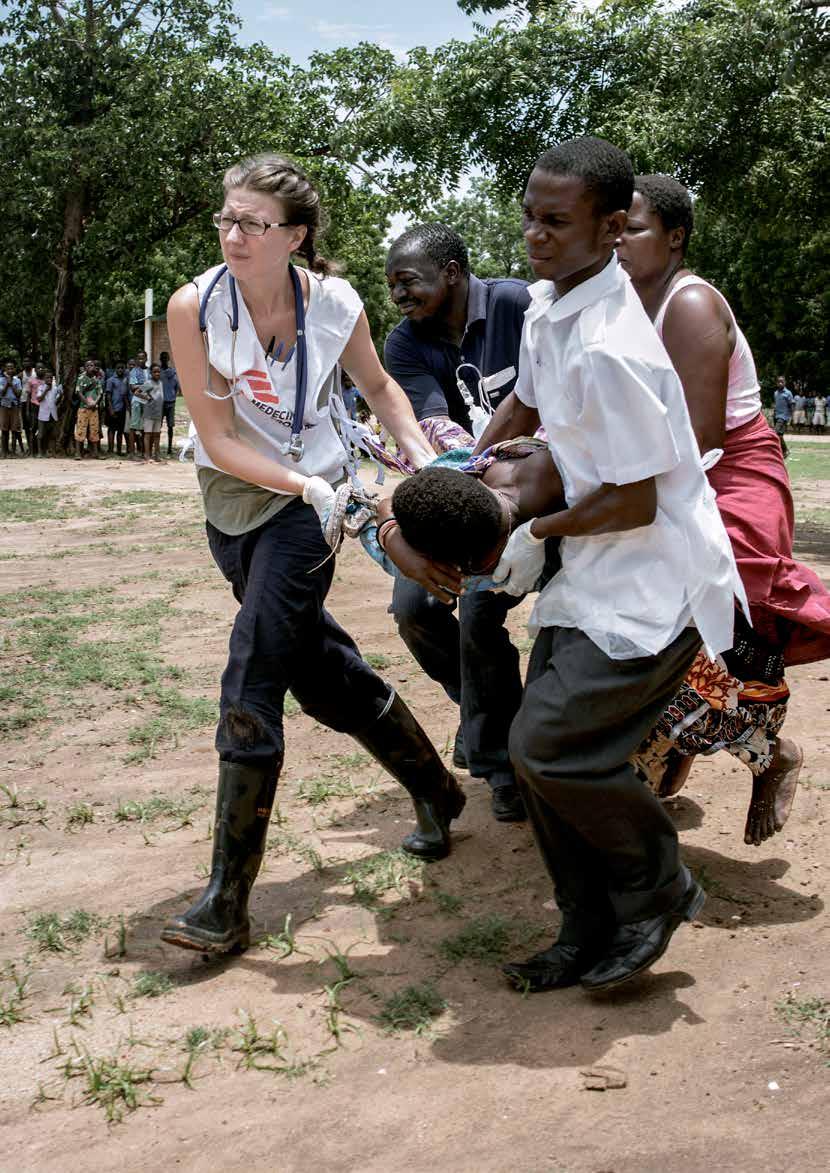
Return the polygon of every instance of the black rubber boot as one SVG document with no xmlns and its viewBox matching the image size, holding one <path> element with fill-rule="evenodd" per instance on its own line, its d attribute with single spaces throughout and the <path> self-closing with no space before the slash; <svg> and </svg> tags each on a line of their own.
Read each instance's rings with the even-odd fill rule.
<svg viewBox="0 0 830 1173">
<path fill-rule="evenodd" d="M 164 941 L 185 948 L 214 953 L 243 952 L 250 944 L 250 925 L 248 913 L 248 897 L 262 862 L 270 814 L 277 783 L 276 773 L 240 764 L 220 761 L 211 874 L 208 886 L 192 908 L 164 925 L 161 936 Z"/>
<path fill-rule="evenodd" d="M 431 742 L 402 699 L 396 693 L 387 711 L 366 730 L 353 736 L 412 796 L 418 828 L 405 838 L 401 846 L 409 854 L 429 861 L 444 858 L 450 851 L 449 823 L 460 814 L 467 800 L 453 775 L 447 771 Z"/>
</svg>

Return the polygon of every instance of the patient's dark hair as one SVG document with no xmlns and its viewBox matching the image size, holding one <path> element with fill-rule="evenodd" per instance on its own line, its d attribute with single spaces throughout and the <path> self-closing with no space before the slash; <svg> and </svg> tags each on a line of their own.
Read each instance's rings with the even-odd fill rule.
<svg viewBox="0 0 830 1173">
<path fill-rule="evenodd" d="M 457 470 L 442 468 L 428 468 L 420 471 L 398 485 L 392 497 L 393 510 L 403 537 L 414 549 L 432 560 L 458 566 L 467 571 L 480 567 L 491 553 L 502 535 L 503 515 L 498 498 L 475 477 Z"/>
</svg>

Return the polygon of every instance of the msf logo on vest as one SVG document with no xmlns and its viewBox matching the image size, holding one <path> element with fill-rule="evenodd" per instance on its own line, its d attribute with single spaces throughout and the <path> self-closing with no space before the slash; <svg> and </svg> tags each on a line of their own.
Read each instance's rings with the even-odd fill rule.
<svg viewBox="0 0 830 1173">
<path fill-rule="evenodd" d="M 249 399 L 262 414 L 290 430 L 293 424 L 294 414 L 292 409 L 280 407 L 280 396 L 275 393 L 267 372 L 253 369 L 244 372 L 240 378 L 240 382 L 244 382 Z"/>
</svg>

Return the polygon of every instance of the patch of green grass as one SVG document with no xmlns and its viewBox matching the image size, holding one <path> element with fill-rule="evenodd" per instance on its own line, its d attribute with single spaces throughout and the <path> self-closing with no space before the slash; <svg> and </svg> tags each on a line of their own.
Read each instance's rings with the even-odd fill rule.
<svg viewBox="0 0 830 1173">
<path fill-rule="evenodd" d="M 331 768 L 340 770 L 359 769 L 369 764 L 371 761 L 370 755 L 360 752 L 354 752 L 346 754 L 341 754 L 333 755 L 327 759 L 327 765 Z"/>
<path fill-rule="evenodd" d="M 0 1026 L 10 1027 L 25 1020 L 26 1016 L 23 1007 L 24 1002 L 27 996 L 27 987 L 29 979 L 29 973 L 19 974 L 15 965 L 11 962 L 0 975 L 0 981 L 4 985 L 11 983 L 11 989 L 6 993 L 0 993 Z"/>
<path fill-rule="evenodd" d="M 261 947 L 272 949 L 279 952 L 281 959 L 285 959 L 295 953 L 304 953 L 296 944 L 296 934 L 292 924 L 292 916 L 289 912 L 286 916 L 283 929 L 278 933 L 274 934 L 268 933 L 264 934 L 257 940 L 256 944 Z"/>
<path fill-rule="evenodd" d="M 367 907 L 373 906 L 384 893 L 394 890 L 403 896 L 409 896 L 411 892 L 411 884 L 423 876 L 424 863 L 399 850 L 383 852 L 356 861 L 348 866 L 344 874 L 344 880 L 352 885 L 355 899 L 361 904 Z"/>
<path fill-rule="evenodd" d="M 57 617 L 65 612 L 72 613 L 79 607 L 99 601 L 101 596 L 101 587 L 81 587 L 71 590 L 57 589 L 52 583 L 37 586 L 27 587 L 25 599 L 25 614 L 24 625 L 29 622 L 31 617 L 39 614 L 47 617 Z M 21 615 L 21 595 L 19 591 L 0 594 L 0 618 L 13 618 Z"/>
<path fill-rule="evenodd" d="M 43 799 L 27 799 L 21 795 L 16 785 L 0 784 L 0 827 L 12 830 L 22 826 L 27 826 L 35 822 L 45 827 L 48 817 L 46 803 Z"/>
<path fill-rule="evenodd" d="M 510 947 L 522 947 L 538 937 L 544 931 L 539 927 L 497 915 L 489 915 L 470 920 L 461 931 L 440 941 L 439 949 L 444 958 L 453 963 L 470 960 L 494 964 L 499 961 Z"/>
<path fill-rule="evenodd" d="M 21 616 L 19 596 L 0 595 L 0 614 L 12 619 L 4 652 L 5 671 L 0 700 L 0 733 L 10 734 L 48 719 L 43 680 L 49 680 L 49 699 L 83 704 L 82 691 L 91 685 L 118 693 L 133 688 L 153 689 L 141 698 L 154 704 L 162 715 L 189 727 L 206 722 L 206 702 L 193 702 L 165 683 L 180 679 L 184 673 L 178 667 L 164 664 L 153 650 L 160 640 L 159 615 L 170 611 L 165 595 L 145 602 L 138 608 L 101 605 L 101 589 L 86 588 L 73 591 L 57 591 L 48 586 L 27 591 L 26 616 Z M 101 627 L 117 623 L 119 636 L 132 626 L 132 638 L 99 638 Z"/>
<path fill-rule="evenodd" d="M 288 831 L 279 830 L 267 839 L 267 850 L 283 851 L 311 866 L 313 870 L 319 874 L 325 870 L 326 864 L 318 850 L 304 840 Z"/>
<path fill-rule="evenodd" d="M 77 1027 L 83 1027 L 82 1018 L 91 1016 L 95 999 L 92 986 L 88 982 L 80 989 L 73 984 L 68 986 L 63 992 L 70 995 L 70 1001 L 68 1009 L 68 1017 L 71 1025 Z"/>
<path fill-rule="evenodd" d="M 799 442 L 788 437 L 787 442 L 789 453 L 786 463 L 790 481 L 811 480 L 830 480 L 830 445 L 817 442 Z"/>
<path fill-rule="evenodd" d="M 339 1048 L 341 1044 L 343 1034 L 347 1032 L 356 1032 L 357 1028 L 350 1024 L 341 1022 L 340 1016 L 344 1013 L 344 1009 L 339 1000 L 340 992 L 351 983 L 352 977 L 335 982 L 331 985 L 324 985 L 323 992 L 326 997 L 326 1015 L 324 1020 L 326 1028 Z"/>
<path fill-rule="evenodd" d="M 290 718 L 299 714 L 302 710 L 299 703 L 290 692 L 287 692 L 284 700 L 283 709 L 283 714 L 285 718 Z"/>
<path fill-rule="evenodd" d="M 135 998 L 143 997 L 154 998 L 162 996 L 172 991 L 174 987 L 174 983 L 168 975 L 158 971 L 144 971 L 136 976 L 133 982 L 130 997 Z"/>
<path fill-rule="evenodd" d="M 93 808 L 89 803 L 83 802 L 72 804 L 67 810 L 66 819 L 67 828 L 79 828 L 92 823 L 95 821 L 95 813 Z"/>
<path fill-rule="evenodd" d="M 796 505 L 795 513 L 796 519 L 796 527 L 795 538 L 797 543 L 799 537 L 798 526 L 803 525 L 809 525 L 821 528 L 830 528 L 830 509 L 817 508 L 813 508 L 806 506 Z"/>
<path fill-rule="evenodd" d="M 392 662 L 389 656 L 381 653 L 374 653 L 370 652 L 363 655 L 364 661 L 372 668 L 376 670 L 383 670 L 389 667 Z"/>
<path fill-rule="evenodd" d="M 390 1030 L 412 1030 L 419 1036 L 429 1029 L 433 1019 L 437 1017 L 446 1009 L 447 1002 L 430 982 L 419 985 L 411 985 L 386 999 L 376 1021 Z"/>
<path fill-rule="evenodd" d="M 337 779 L 324 775 L 309 779 L 300 780 L 297 787 L 297 794 L 300 799 L 313 806 L 324 804 L 333 799 L 353 797 L 356 793 L 354 785 L 349 778 Z"/>
<path fill-rule="evenodd" d="M 176 829 L 190 824 L 192 814 L 206 804 L 206 796 L 199 787 L 195 787 L 186 794 L 174 796 L 161 794 L 155 794 L 147 799 L 130 800 L 119 802 L 114 814 L 115 820 L 119 822 L 138 822 L 143 824 L 150 823 L 162 818 L 172 819 Z"/>
<path fill-rule="evenodd" d="M 64 917 L 54 912 L 37 914 L 30 919 L 25 931 L 30 940 L 34 941 L 41 951 L 54 952 L 64 952 L 105 928 L 106 923 L 105 919 L 96 914 L 80 909 L 76 909 Z"/>
<path fill-rule="evenodd" d="M 27 522 L 65 519 L 75 514 L 81 516 L 86 510 L 80 502 L 73 511 L 59 488 L 51 486 L 40 486 L 35 494 L 31 489 L 5 489 L 0 496 L 0 523 Z"/>
<path fill-rule="evenodd" d="M 801 1034 L 802 1030 L 807 1029 L 822 1049 L 830 1048 L 830 1000 L 817 997 L 798 999 L 790 992 L 786 998 L 777 1003 L 775 1008 L 780 1017 L 795 1029 L 796 1033 Z"/>
<path fill-rule="evenodd" d="M 299 1062 L 287 1054 L 288 1035 L 282 1025 L 275 1021 L 275 1029 L 267 1034 L 260 1032 L 255 1019 L 249 1012 L 243 1012 L 242 1024 L 232 1035 L 231 1049 L 239 1055 L 238 1065 L 246 1070 L 268 1071 L 285 1075 L 290 1078 L 296 1078 L 306 1073 L 313 1065 L 312 1061 Z"/>
<path fill-rule="evenodd" d="M 100 500 L 99 504 L 102 509 L 119 509 L 125 507 L 146 507 L 153 516 L 159 506 L 179 506 L 183 510 L 195 504 L 195 498 L 176 493 L 152 490 L 137 489 L 119 491 L 108 495 Z"/>
<path fill-rule="evenodd" d="M 218 714 L 217 702 L 204 698 L 189 698 L 174 688 L 157 686 L 149 696 L 159 705 L 159 712 L 149 717 L 145 721 L 131 729 L 128 736 L 129 743 L 136 747 L 125 759 L 126 764 L 134 764 L 156 757 L 159 747 L 165 744 L 175 747 L 178 733 L 215 724 Z"/>
<path fill-rule="evenodd" d="M 144 1104 L 156 1104 L 161 1102 L 158 1097 L 150 1096 L 142 1099 L 142 1087 L 152 1083 L 153 1069 L 138 1069 L 114 1057 L 94 1057 L 76 1046 L 76 1056 L 68 1059 L 62 1069 L 67 1079 L 83 1078 L 84 1087 L 82 1098 L 85 1104 L 98 1106 L 103 1110 L 109 1124 L 121 1121 L 125 1112 L 132 1112 Z"/>
<path fill-rule="evenodd" d="M 459 915 L 463 906 L 463 901 L 459 896 L 443 891 L 436 891 L 433 895 L 433 899 L 440 912 L 446 915 L 454 916 Z"/>
<path fill-rule="evenodd" d="M 210 1049 L 219 1050 L 224 1044 L 230 1031 L 226 1028 L 209 1028 L 201 1026 L 196 1026 L 188 1029 L 183 1039 L 183 1047 L 187 1054 L 187 1058 L 181 1076 L 182 1081 L 187 1087 L 192 1088 L 192 1078 L 193 1068 L 198 1057 L 206 1053 Z"/>
</svg>

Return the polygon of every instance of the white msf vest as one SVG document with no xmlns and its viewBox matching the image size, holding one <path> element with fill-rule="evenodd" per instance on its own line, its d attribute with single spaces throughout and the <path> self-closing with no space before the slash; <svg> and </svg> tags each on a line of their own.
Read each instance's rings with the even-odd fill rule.
<svg viewBox="0 0 830 1173">
<path fill-rule="evenodd" d="M 231 385 L 234 374 L 238 391 L 232 400 L 239 436 L 259 453 L 304 476 L 318 475 L 331 483 L 341 479 L 346 462 L 346 451 L 331 421 L 328 398 L 332 388 L 339 393 L 336 383 L 339 360 L 363 308 L 361 298 L 346 280 L 334 277 L 320 278 L 309 272 L 309 298 L 306 312 L 307 392 L 302 434 L 305 454 L 298 463 L 279 449 L 291 437 L 296 389 L 296 360 L 294 355 L 287 364 L 267 360 L 237 283 L 238 327 L 234 359 L 231 363 L 231 304 L 229 274 L 225 274 L 213 289 L 206 310 L 207 338 L 210 363 Z M 209 457 L 191 423 L 195 466 L 220 469 Z M 200 303 L 220 265 L 195 278 Z"/>
</svg>

